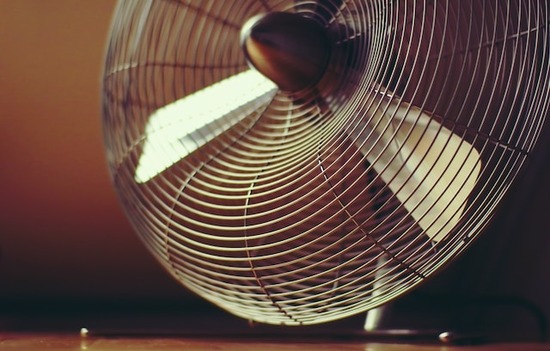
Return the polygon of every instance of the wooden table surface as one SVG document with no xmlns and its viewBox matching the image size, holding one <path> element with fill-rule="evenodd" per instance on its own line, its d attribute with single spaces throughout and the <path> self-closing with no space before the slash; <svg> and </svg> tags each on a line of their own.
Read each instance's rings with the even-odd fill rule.
<svg viewBox="0 0 550 351">
<path fill-rule="evenodd" d="M 43 333 L 8 332 L 0 335 L 0 350 L 18 350 L 33 351 L 43 350 L 47 351 L 54 350 L 63 351 L 67 350 L 122 351 L 127 350 L 142 351 L 209 350 L 236 350 L 243 351 L 256 350 L 261 351 L 282 350 L 286 351 L 333 350 L 352 351 L 356 350 L 369 351 L 408 351 L 421 350 L 434 351 L 439 350 L 443 351 L 494 350 L 550 350 L 550 345 L 530 343 L 488 344 L 461 346 L 456 346 L 433 343 L 397 343 L 371 342 L 363 340 L 331 340 L 323 339 L 319 340 L 288 338 L 275 339 L 254 337 L 248 338 L 223 338 L 187 337 L 123 336 L 81 336 L 79 332 L 71 333 L 57 333 L 53 332 Z"/>
<path fill-rule="evenodd" d="M 197 304 L 179 306 L 171 302 L 164 307 L 155 304 L 147 308 L 143 303 L 115 304 L 102 303 L 74 304 L 64 301 L 58 304 L 47 302 L 16 304 L 0 303 L 0 350 L 45 351 L 93 350 L 98 351 L 132 350 L 140 351 L 205 350 L 273 351 L 346 350 L 378 351 L 383 350 L 409 351 L 418 350 L 436 351 L 501 350 L 550 350 L 550 344 L 538 343 L 538 333 L 532 333 L 526 338 L 516 338 L 507 332 L 494 335 L 472 332 L 453 332 L 455 337 L 451 342 L 442 342 L 439 337 L 441 330 L 435 331 L 426 330 L 421 333 L 399 330 L 366 333 L 362 330 L 363 316 L 359 315 L 342 321 L 314 326 L 294 327 L 272 326 L 251 323 L 227 314 L 212 306 Z"/>
</svg>

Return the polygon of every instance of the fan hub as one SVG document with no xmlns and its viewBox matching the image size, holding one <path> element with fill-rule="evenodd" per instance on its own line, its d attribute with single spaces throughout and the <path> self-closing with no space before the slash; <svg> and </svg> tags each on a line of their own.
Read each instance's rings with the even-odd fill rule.
<svg viewBox="0 0 550 351">
<path fill-rule="evenodd" d="M 322 77 L 327 67 L 331 53 L 331 42 L 327 31 L 322 25 L 311 19 L 298 14 L 282 12 L 273 12 L 253 17 L 244 24 L 241 33 L 241 41 L 243 50 L 250 65 L 278 85 L 280 89 L 288 91 L 297 91 L 316 84 Z"/>
</svg>

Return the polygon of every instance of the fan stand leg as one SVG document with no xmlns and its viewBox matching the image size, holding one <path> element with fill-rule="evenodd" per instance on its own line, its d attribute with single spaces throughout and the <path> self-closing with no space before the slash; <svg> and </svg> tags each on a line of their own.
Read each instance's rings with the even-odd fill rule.
<svg viewBox="0 0 550 351">
<path fill-rule="evenodd" d="M 388 303 L 372 309 L 367 312 L 363 328 L 364 332 L 368 335 L 385 339 L 397 339 L 414 340 L 419 339 L 423 340 L 438 341 L 444 343 L 456 343 L 466 339 L 453 332 L 447 331 L 420 330 L 402 329 L 388 329 L 389 322 L 392 311 L 392 304 Z M 387 259 L 384 255 L 378 259 L 377 264 L 378 269 L 375 275 L 375 281 L 373 284 L 373 290 L 372 295 L 374 298 L 378 295 L 382 294 L 388 278 L 387 274 L 390 269 Z"/>
<path fill-rule="evenodd" d="M 367 332 L 374 332 L 378 331 L 382 327 L 384 318 L 388 313 L 390 306 L 384 305 L 379 307 L 369 310 L 366 315 L 364 326 L 364 330 Z"/>
<path fill-rule="evenodd" d="M 384 316 L 388 314 L 389 307 L 390 306 L 386 304 L 370 310 L 367 313 L 364 326 L 364 331 L 371 332 L 379 330 L 382 326 Z M 375 275 L 375 281 L 373 285 L 373 297 L 375 297 L 381 293 L 380 291 L 387 280 L 384 276 L 388 272 L 387 259 L 382 255 L 377 262 L 378 270 Z"/>
<path fill-rule="evenodd" d="M 370 310 L 367 313 L 364 326 L 364 330 L 367 332 L 373 332 L 378 330 L 382 327 L 384 316 L 388 314 L 390 305 L 386 304 Z M 386 276 L 389 270 L 389 266 L 385 255 L 383 255 L 378 258 L 377 263 L 377 271 L 374 278 L 372 297 L 374 298 L 381 294 L 381 289 L 382 291 L 387 280 Z"/>
</svg>

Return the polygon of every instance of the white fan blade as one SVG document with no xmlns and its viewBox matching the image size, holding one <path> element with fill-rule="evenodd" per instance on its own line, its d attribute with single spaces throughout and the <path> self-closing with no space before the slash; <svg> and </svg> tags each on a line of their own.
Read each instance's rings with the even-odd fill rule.
<svg viewBox="0 0 550 351">
<path fill-rule="evenodd" d="M 136 182 L 145 183 L 166 169 L 229 129 L 272 99 L 277 90 L 277 86 L 255 70 L 247 70 L 198 91 L 161 108 L 154 112 L 150 117 L 145 129 L 145 139 L 142 152 L 134 176 Z"/>
<path fill-rule="evenodd" d="M 366 158 L 383 180 L 425 232 L 434 241 L 438 241 L 445 237 L 457 224 L 464 210 L 467 199 L 473 190 L 481 170 L 480 154 L 473 146 L 433 119 L 430 115 L 419 108 L 403 102 L 399 103 L 388 94 L 384 94 L 381 105 L 374 103 L 368 111 L 365 120 L 349 133 Z"/>
</svg>

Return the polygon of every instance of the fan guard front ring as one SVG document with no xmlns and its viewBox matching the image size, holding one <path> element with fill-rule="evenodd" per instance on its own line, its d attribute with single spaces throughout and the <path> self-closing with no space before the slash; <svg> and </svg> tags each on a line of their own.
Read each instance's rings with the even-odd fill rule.
<svg viewBox="0 0 550 351">
<path fill-rule="evenodd" d="M 153 254 L 176 279 L 204 298 L 241 317 L 270 324 L 314 324 L 346 317 L 378 306 L 410 290 L 466 249 L 488 224 L 530 155 L 549 113 L 549 9 L 545 0 L 466 1 L 374 1 L 308 0 L 120 1 L 112 24 L 103 77 L 103 126 L 108 161 L 116 190 L 133 225 Z M 240 43 L 241 28 L 252 16 L 274 12 L 293 13 L 319 24 L 329 32 L 334 49 L 323 80 L 293 91 L 283 91 L 249 68 Z"/>
</svg>

